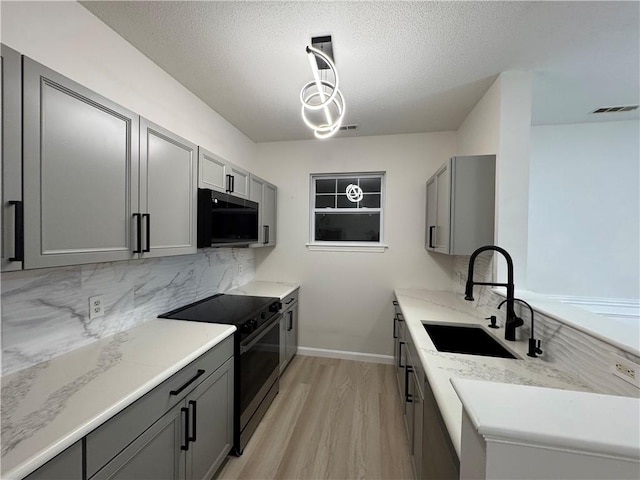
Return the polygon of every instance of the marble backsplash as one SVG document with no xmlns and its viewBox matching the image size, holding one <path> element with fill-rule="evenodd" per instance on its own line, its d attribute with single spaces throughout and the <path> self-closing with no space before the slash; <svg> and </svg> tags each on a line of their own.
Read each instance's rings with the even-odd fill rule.
<svg viewBox="0 0 640 480">
<path fill-rule="evenodd" d="M 640 397 L 640 390 L 611 373 L 612 353 L 629 359 L 637 364 L 640 363 L 640 358 L 617 347 L 585 333 L 542 313 L 535 311 L 535 338 L 540 339 L 543 352 L 540 359 L 557 365 L 565 370 L 574 374 L 587 383 L 596 391 L 601 393 Z M 505 305 L 499 311 L 496 307 L 505 299 L 486 286 L 475 286 L 473 306 L 485 316 L 496 315 L 499 326 L 504 327 L 506 312 Z M 454 280 L 453 291 L 463 299 L 470 256 L 455 256 L 454 261 Z M 477 258 L 474 267 L 474 281 L 492 281 L 493 269 L 491 255 L 483 254 Z M 527 339 L 530 334 L 530 322 L 529 309 L 516 305 L 516 312 L 525 322 L 524 326 L 518 329 L 518 339 Z"/>
<path fill-rule="evenodd" d="M 4 273 L 1 278 L 2 350 L 2 375 L 8 374 L 47 360 L 97 340 L 130 328 L 155 317 L 159 314 L 211 295 L 243 285 L 254 278 L 254 249 L 200 249 L 197 254 L 120 262 L 105 263 Z M 103 294 L 105 316 L 89 320 L 89 297 Z"/>
</svg>

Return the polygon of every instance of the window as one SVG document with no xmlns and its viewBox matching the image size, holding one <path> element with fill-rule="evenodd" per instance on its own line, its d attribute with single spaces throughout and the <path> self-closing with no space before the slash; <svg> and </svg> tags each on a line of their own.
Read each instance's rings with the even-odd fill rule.
<svg viewBox="0 0 640 480">
<path fill-rule="evenodd" d="M 383 233 L 384 177 L 384 173 L 311 175 L 310 223 L 311 227 L 311 246 L 369 246 L 382 247 Z"/>
</svg>

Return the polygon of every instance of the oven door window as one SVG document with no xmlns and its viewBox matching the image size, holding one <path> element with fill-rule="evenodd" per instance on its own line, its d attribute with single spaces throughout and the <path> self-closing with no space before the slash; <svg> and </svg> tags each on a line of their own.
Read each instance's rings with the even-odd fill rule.
<svg viewBox="0 0 640 480">
<path fill-rule="evenodd" d="M 240 359 L 241 366 L 240 371 L 240 405 L 242 417 L 245 417 L 246 410 L 253 401 L 267 381 L 279 367 L 279 345 L 280 341 L 279 324 L 279 317 L 268 329 L 258 341 L 247 350 L 242 353 Z M 252 343 L 249 337 L 247 344 Z"/>
</svg>

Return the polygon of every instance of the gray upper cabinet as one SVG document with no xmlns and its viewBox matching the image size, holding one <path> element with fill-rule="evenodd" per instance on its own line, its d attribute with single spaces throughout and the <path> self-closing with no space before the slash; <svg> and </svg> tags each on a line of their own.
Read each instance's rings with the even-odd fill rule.
<svg viewBox="0 0 640 480">
<path fill-rule="evenodd" d="M 1 84 L 0 105 L 2 133 L 1 137 L 2 145 L 1 151 L 2 167 L 2 206 L 0 210 L 2 237 L 0 241 L 2 254 L 1 267 L 2 272 L 22 269 L 22 207 L 22 157 L 21 134 L 22 113 L 21 100 L 21 55 L 8 47 L 1 45 Z"/>
<path fill-rule="evenodd" d="M 277 187 L 254 175 L 250 175 L 250 195 L 249 199 L 259 204 L 259 243 L 251 245 L 256 247 L 269 246 L 276 246 L 276 221 L 277 199 Z"/>
<path fill-rule="evenodd" d="M 436 172 L 426 183 L 426 213 L 425 248 L 430 251 L 453 255 L 470 255 L 478 247 L 494 243 L 495 182 L 495 155 L 490 155 L 453 157 L 440 168 Z"/>
<path fill-rule="evenodd" d="M 25 268 L 34 268 L 132 259 L 137 241 L 133 213 L 138 212 L 139 120 L 137 115 L 24 56 L 23 63 L 23 135 Z"/>
<path fill-rule="evenodd" d="M 170 255 L 189 254 L 196 252 L 196 237 L 197 173 L 197 146 L 141 117 L 140 124 L 140 206 L 142 230 L 141 240 L 143 257 L 150 257 Z"/>
<path fill-rule="evenodd" d="M 216 191 L 226 193 L 231 193 L 237 197 L 249 199 L 250 186 L 249 182 L 250 174 L 246 171 L 230 162 L 200 147 L 199 150 L 199 180 L 198 184 L 199 188 L 207 188 Z"/>
</svg>

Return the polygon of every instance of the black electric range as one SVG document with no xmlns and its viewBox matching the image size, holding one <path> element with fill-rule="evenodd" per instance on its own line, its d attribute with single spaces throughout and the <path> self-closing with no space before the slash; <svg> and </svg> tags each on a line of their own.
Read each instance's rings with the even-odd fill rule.
<svg viewBox="0 0 640 480">
<path fill-rule="evenodd" d="M 280 339 L 280 311 L 282 306 L 278 298 L 218 294 L 160 315 L 160 318 L 235 325 L 238 329 L 234 335 L 234 443 L 233 453 L 240 455 L 279 389 Z"/>
</svg>

